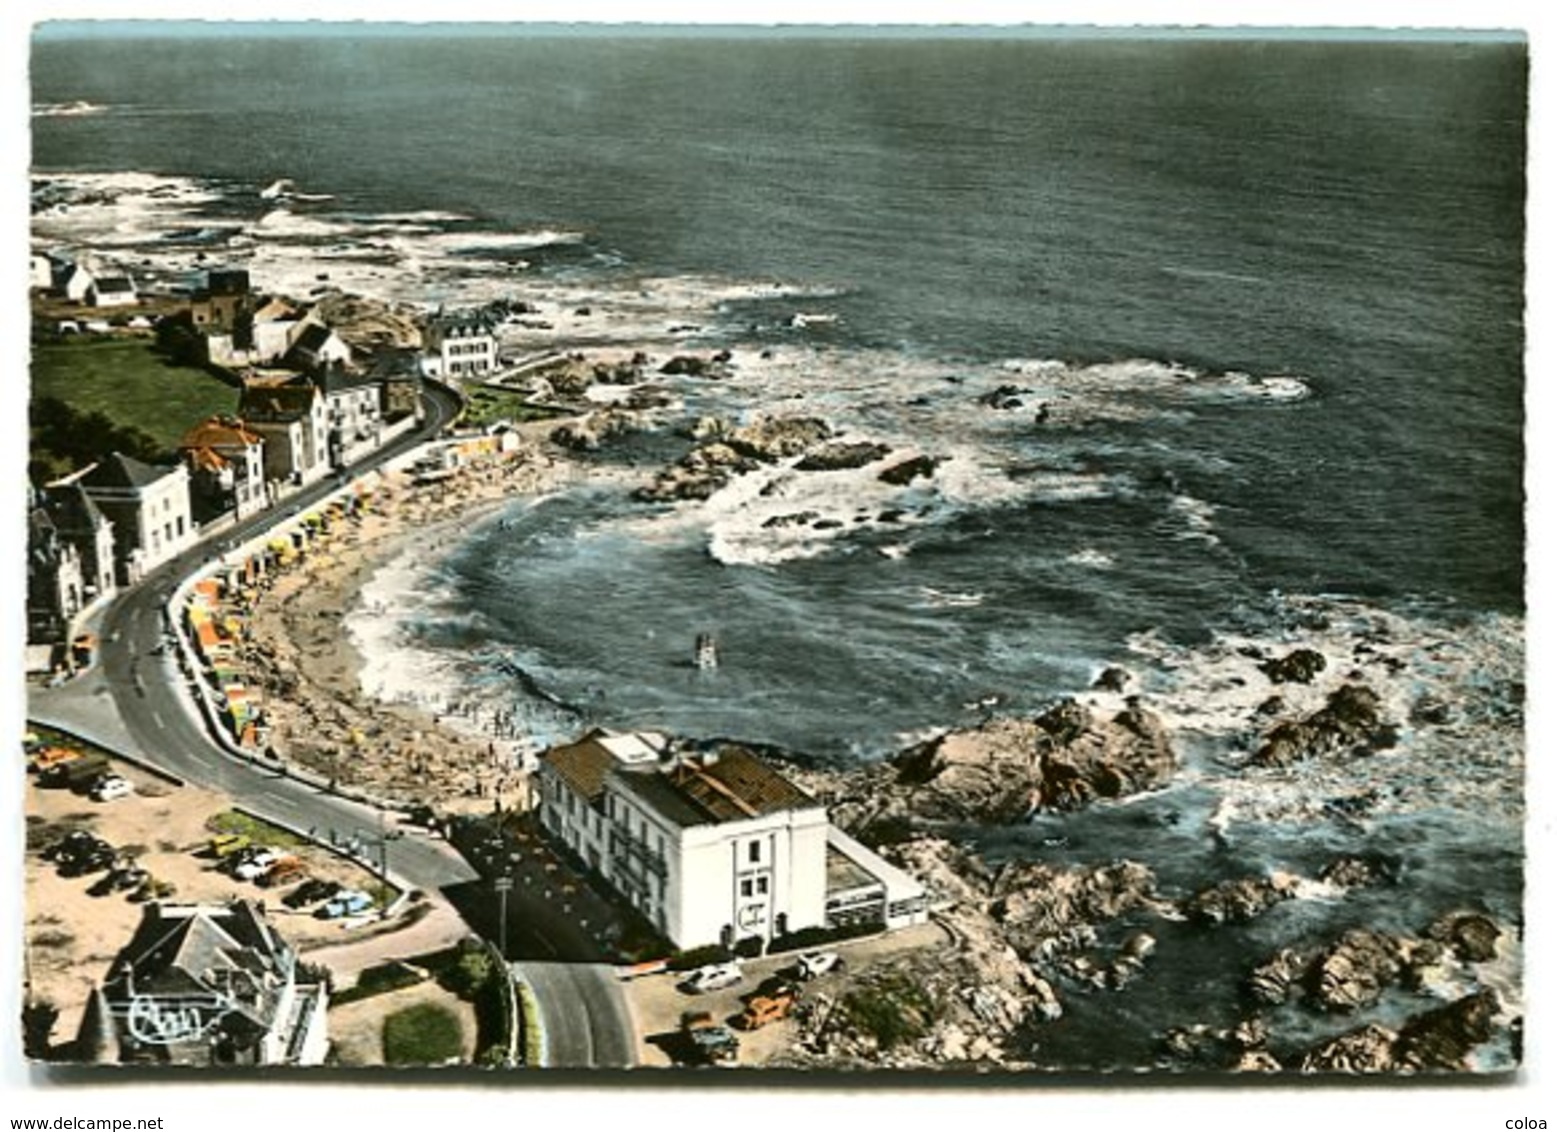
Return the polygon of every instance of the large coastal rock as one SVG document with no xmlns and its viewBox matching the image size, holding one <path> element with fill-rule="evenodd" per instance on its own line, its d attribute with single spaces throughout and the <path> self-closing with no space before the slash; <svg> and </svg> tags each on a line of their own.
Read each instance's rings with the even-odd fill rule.
<svg viewBox="0 0 1557 1132">
<path fill-rule="evenodd" d="M 1465 1071 L 1475 1048 L 1497 1036 L 1500 1005 L 1497 993 L 1486 987 L 1437 1008 L 1412 1016 L 1396 1032 L 1374 1022 L 1319 1044 L 1302 1056 L 1298 1067 L 1305 1072 L 1378 1073 Z"/>
<path fill-rule="evenodd" d="M 1306 980 L 1310 1000 L 1322 1009 L 1329 1011 L 1349 1011 L 1372 1005 L 1388 987 L 1399 979 L 1406 968 L 1409 952 L 1405 941 L 1385 933 L 1369 929 L 1354 929 L 1343 934 L 1338 941 L 1318 957 L 1307 973 Z"/>
<path fill-rule="evenodd" d="M 1044 807 L 1066 810 L 1078 808 L 1100 798 L 1117 798 L 1158 786 L 1171 776 L 1176 761 L 1166 728 L 1157 716 L 1132 699 L 1124 710 L 1107 717 L 1075 700 L 1065 700 L 1038 718 L 1039 802 Z"/>
<path fill-rule="evenodd" d="M 338 290 L 331 290 L 317 299 L 314 306 L 315 313 L 349 345 L 362 352 L 369 353 L 388 348 L 419 349 L 423 342 L 415 309 L 360 296 L 350 295 Z"/>
<path fill-rule="evenodd" d="M 1390 1072 L 1396 1068 L 1394 1049 L 1397 1036 L 1394 1031 L 1377 1024 L 1370 1024 L 1319 1044 L 1302 1056 L 1298 1063 L 1299 1070 L 1306 1073 L 1341 1073 L 1360 1074 Z"/>
<path fill-rule="evenodd" d="M 802 472 L 856 469 L 885 458 L 892 451 L 889 445 L 865 441 L 852 442 L 832 442 L 823 444 L 812 450 L 795 465 L 795 469 Z"/>
<path fill-rule="evenodd" d="M 1290 874 L 1278 873 L 1267 876 L 1251 876 L 1224 881 L 1198 892 L 1184 903 L 1184 912 L 1191 920 L 1214 925 L 1250 921 L 1275 904 L 1295 897 L 1300 879 Z"/>
<path fill-rule="evenodd" d="M 724 439 L 727 444 L 743 455 L 767 463 L 804 454 L 832 437 L 832 429 L 824 420 L 812 417 L 762 417 L 728 432 Z"/>
<path fill-rule="evenodd" d="M 1396 1058 L 1401 1068 L 1415 1070 L 1459 1071 L 1468 1068 L 1469 1055 L 1478 1046 L 1494 1037 L 1497 1030 L 1495 1021 L 1501 1006 L 1497 993 L 1487 987 L 1434 1010 L 1414 1016 L 1401 1027 L 1396 1045 Z"/>
<path fill-rule="evenodd" d="M 1428 939 L 1440 942 L 1450 947 L 1455 957 L 1463 962 L 1474 963 L 1486 962 L 1496 957 L 1498 941 L 1503 934 L 1494 920 L 1484 914 L 1468 912 L 1448 913 L 1433 922 L 1426 933 Z"/>
<path fill-rule="evenodd" d="M 581 417 L 566 421 L 551 432 L 550 437 L 552 442 L 574 451 L 590 451 L 598 449 L 605 441 L 641 428 L 641 421 L 634 413 L 608 409 L 589 413 Z"/>
<path fill-rule="evenodd" d="M 1309 684 L 1317 674 L 1326 668 L 1327 663 L 1323 654 L 1311 648 L 1299 648 L 1283 657 L 1271 659 L 1258 664 L 1260 670 L 1273 684 L 1292 683 Z"/>
<path fill-rule="evenodd" d="M 1332 692 L 1325 705 L 1304 719 L 1281 722 L 1269 732 L 1251 761 L 1257 766 L 1284 766 L 1304 760 L 1349 758 L 1393 747 L 1397 737 L 1394 727 L 1383 717 L 1380 695 L 1364 684 L 1347 683 Z"/>
<path fill-rule="evenodd" d="M 726 443 L 712 442 L 695 449 L 677 463 L 659 473 L 653 482 L 634 490 L 634 498 L 646 502 L 663 502 L 707 499 L 737 476 L 756 469 L 760 463 Z"/>
<path fill-rule="evenodd" d="M 893 486 L 903 487 L 908 485 L 918 478 L 932 478 L 938 466 L 942 462 L 941 458 L 925 455 L 920 455 L 905 459 L 882 470 L 878 475 L 879 480 Z"/>
</svg>

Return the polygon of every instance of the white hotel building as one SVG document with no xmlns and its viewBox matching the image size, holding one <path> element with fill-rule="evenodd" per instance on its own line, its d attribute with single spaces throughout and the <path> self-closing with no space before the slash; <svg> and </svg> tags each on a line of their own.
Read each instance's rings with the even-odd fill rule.
<svg viewBox="0 0 1557 1132">
<path fill-rule="evenodd" d="M 550 750 L 539 759 L 537 808 L 542 826 L 607 882 L 680 949 L 720 943 L 730 947 L 748 938 L 769 939 L 808 928 L 835 928 L 872 924 L 887 929 L 924 921 L 928 905 L 921 885 L 828 823 L 824 807 L 752 753 L 732 744 L 704 754 L 669 756 L 653 737 L 595 730 L 576 743 Z"/>
</svg>

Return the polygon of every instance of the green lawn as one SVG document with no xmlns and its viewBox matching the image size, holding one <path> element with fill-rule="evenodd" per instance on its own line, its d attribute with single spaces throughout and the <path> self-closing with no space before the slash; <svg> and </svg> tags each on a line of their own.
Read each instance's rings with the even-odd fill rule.
<svg viewBox="0 0 1557 1132">
<path fill-rule="evenodd" d="M 440 1064 L 462 1055 L 462 1046 L 459 1020 L 446 1008 L 429 1002 L 408 1007 L 389 1015 L 384 1021 L 382 1035 L 385 1064 L 395 1066 L 420 1066 Z"/>
<path fill-rule="evenodd" d="M 82 414 L 99 411 L 116 424 L 142 430 L 162 446 L 172 451 L 190 428 L 213 413 L 234 413 L 238 402 L 238 391 L 202 369 L 172 364 L 154 352 L 151 340 L 142 338 L 84 339 L 59 343 L 34 343 L 31 370 L 33 398 L 57 397 Z"/>
</svg>

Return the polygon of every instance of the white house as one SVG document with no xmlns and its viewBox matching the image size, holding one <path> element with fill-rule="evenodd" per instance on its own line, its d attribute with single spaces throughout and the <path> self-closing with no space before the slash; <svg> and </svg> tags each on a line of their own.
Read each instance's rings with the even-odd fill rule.
<svg viewBox="0 0 1557 1132">
<path fill-rule="evenodd" d="M 52 285 L 54 290 L 66 299 L 79 303 L 86 302 L 95 281 L 95 276 L 85 265 L 69 261 L 55 260 Z"/>
<path fill-rule="evenodd" d="M 298 368 L 314 371 L 333 365 L 344 365 L 352 360 L 352 349 L 334 330 L 316 321 L 304 320 L 301 325 L 292 344 L 289 357 Z"/>
<path fill-rule="evenodd" d="M 317 387 L 305 381 L 285 380 L 248 383 L 240 397 L 238 412 L 246 427 L 264 440 L 264 471 L 268 480 L 290 485 L 305 485 L 316 481 L 329 471 L 329 423 L 324 396 Z"/>
<path fill-rule="evenodd" d="M 131 305 L 138 303 L 138 295 L 132 278 L 127 275 L 99 275 L 92 283 L 88 289 L 86 297 L 89 304 L 95 307 L 105 307 Z"/>
<path fill-rule="evenodd" d="M 326 985 L 303 970 L 293 948 L 268 924 L 262 911 L 244 900 L 221 905 L 149 904 L 139 926 L 89 1000 L 76 1043 L 81 1060 L 101 1063 L 216 1066 L 320 1065 L 328 1053 Z"/>
<path fill-rule="evenodd" d="M 185 465 L 155 466 L 115 452 L 73 478 L 112 523 L 120 584 L 133 585 L 147 572 L 186 549 L 195 542 L 196 528 L 192 518 L 189 474 Z"/>
<path fill-rule="evenodd" d="M 542 827 L 606 881 L 674 944 L 683 949 L 709 944 L 737 945 L 753 938 L 765 946 L 775 938 L 808 928 L 897 927 L 923 921 L 927 913 L 922 887 L 829 824 L 824 807 L 749 750 L 729 744 L 694 754 L 671 755 L 644 737 L 595 730 L 576 743 L 546 751 L 538 763 L 538 812 Z"/>
<path fill-rule="evenodd" d="M 480 315 L 467 313 L 444 314 L 440 312 L 430 322 L 424 337 L 430 353 L 425 362 L 430 376 L 459 378 L 484 376 L 497 370 L 497 346 L 490 322 Z"/>
<path fill-rule="evenodd" d="M 30 254 L 29 269 L 29 288 L 46 290 L 53 286 L 54 276 L 54 260 L 49 254 L 41 252 L 34 252 Z"/>
<path fill-rule="evenodd" d="M 373 377 L 348 371 L 335 363 L 318 370 L 308 380 L 323 394 L 328 425 L 329 461 L 334 468 L 341 468 L 376 449 L 381 444 L 383 429 L 383 394 L 380 382 Z"/>
</svg>

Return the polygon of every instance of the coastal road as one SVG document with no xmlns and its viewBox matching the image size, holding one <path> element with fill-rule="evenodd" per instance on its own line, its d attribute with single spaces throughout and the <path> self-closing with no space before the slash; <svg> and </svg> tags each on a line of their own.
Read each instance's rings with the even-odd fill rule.
<svg viewBox="0 0 1557 1132">
<path fill-rule="evenodd" d="M 56 688 L 30 690 L 28 717 L 140 755 L 145 761 L 193 784 L 227 793 L 256 815 L 327 836 L 333 830 L 345 840 L 357 832 L 377 837 L 379 812 L 279 773 L 275 766 L 236 757 L 216 744 L 184 689 L 184 678 L 165 640 L 167 600 L 179 581 L 226 547 L 236 545 L 295 514 L 303 513 L 340 485 L 333 476 L 290 497 L 282 508 L 270 509 L 191 548 L 118 596 L 102 615 L 99 661 L 89 673 Z M 473 870 L 448 845 L 410 835 L 388 843 L 390 869 L 416 887 L 434 889 L 475 878 Z M 426 417 L 422 428 L 403 437 L 352 468 L 354 475 L 373 469 L 439 434 L 459 412 L 458 396 L 440 386 L 427 385 L 423 394 Z"/>
<path fill-rule="evenodd" d="M 602 964 L 525 961 L 510 964 L 514 980 L 528 984 L 535 993 L 543 1030 L 542 1065 L 548 1068 L 630 1068 L 637 1063 L 634 1047 L 636 1032 L 612 967 Z"/>
</svg>

